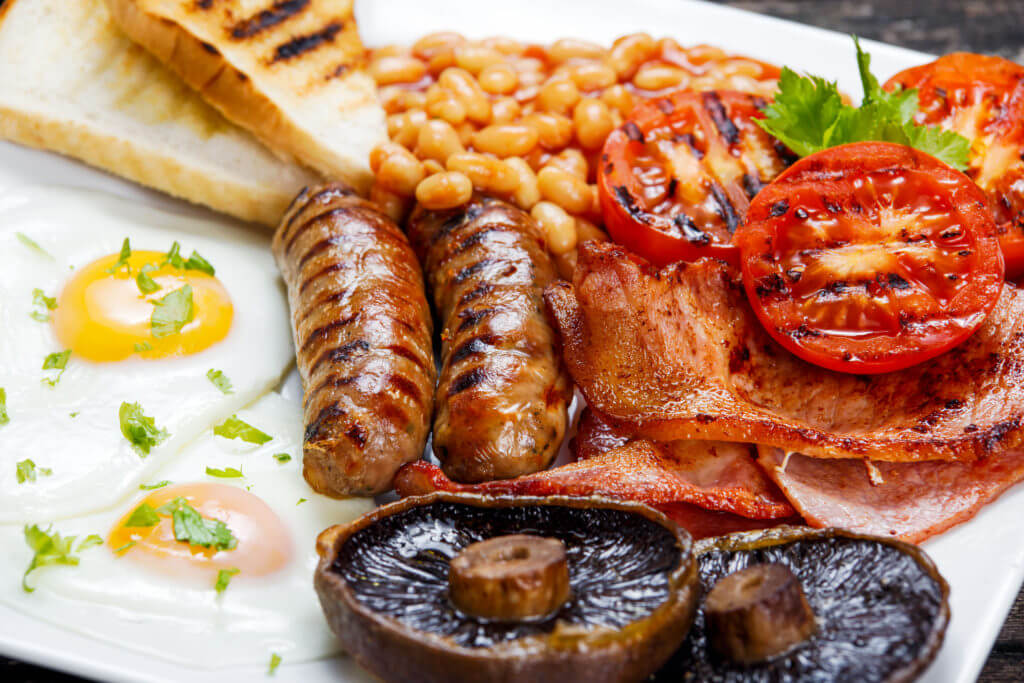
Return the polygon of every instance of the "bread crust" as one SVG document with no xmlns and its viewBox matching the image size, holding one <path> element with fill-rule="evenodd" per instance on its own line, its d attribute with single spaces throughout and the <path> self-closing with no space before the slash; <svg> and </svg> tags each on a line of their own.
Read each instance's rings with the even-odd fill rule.
<svg viewBox="0 0 1024 683">
<path fill-rule="evenodd" d="M 105 0 L 112 15 L 123 31 L 133 40 L 148 50 L 229 120 L 248 130 L 284 160 L 297 160 L 330 178 L 344 179 L 365 195 L 374 180 L 366 159 L 336 153 L 299 124 L 255 83 L 255 79 L 234 65 L 217 46 L 198 37 L 176 20 L 149 10 L 147 0 Z M 377 107 L 374 83 L 366 73 L 353 69 L 344 75 L 350 88 L 364 90 L 369 94 L 359 105 Z M 345 39 L 358 41 L 354 18 L 349 23 Z"/>
</svg>

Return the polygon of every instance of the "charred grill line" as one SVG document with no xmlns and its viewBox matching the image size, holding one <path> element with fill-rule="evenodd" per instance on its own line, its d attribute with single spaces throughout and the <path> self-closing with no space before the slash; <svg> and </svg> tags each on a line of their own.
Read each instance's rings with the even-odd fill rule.
<svg viewBox="0 0 1024 683">
<path fill-rule="evenodd" d="M 718 207 L 718 212 L 721 217 L 726 223 L 727 229 L 730 234 L 734 233 L 739 224 L 740 220 L 739 216 L 721 186 L 717 181 L 712 181 L 710 188 L 710 192 Z"/>
<path fill-rule="evenodd" d="M 739 130 L 729 117 L 717 92 L 713 91 L 707 91 L 702 94 L 703 103 L 711 117 L 720 135 L 730 147 L 738 144 L 740 137 Z"/>
<path fill-rule="evenodd" d="M 482 367 L 476 367 L 456 377 L 449 386 L 448 395 L 450 397 L 474 387 L 485 381 L 487 378 L 486 370 Z"/>
<path fill-rule="evenodd" d="M 330 264 L 314 274 L 305 278 L 304 279 L 299 289 L 299 294 L 304 294 L 307 288 L 320 279 L 330 274 L 349 269 L 351 264 L 339 261 Z"/>
<path fill-rule="evenodd" d="M 237 23 L 230 31 L 232 38 L 239 40 L 250 38 L 265 30 L 277 25 L 296 15 L 308 6 L 310 0 L 278 0 L 273 6 Z"/>
<path fill-rule="evenodd" d="M 320 30 L 314 33 L 296 37 L 276 47 L 274 53 L 271 64 L 292 59 L 306 53 L 316 49 L 326 43 L 332 43 L 337 35 L 343 28 L 343 22 L 336 21 L 326 25 Z"/>
<path fill-rule="evenodd" d="M 348 206 L 341 206 L 332 208 L 311 217 L 296 227 L 294 232 L 286 231 L 285 234 L 286 238 L 284 249 L 284 253 L 287 257 L 293 247 L 299 236 L 307 230 L 313 225 L 322 221 L 335 219 L 346 215 L 353 216 L 354 213 L 352 208 Z"/>
<path fill-rule="evenodd" d="M 459 362 L 470 356 L 486 352 L 489 348 L 493 347 L 498 340 L 496 335 L 488 334 L 484 334 L 477 337 L 471 338 L 452 351 L 449 360 L 450 364 L 454 365 Z"/>
<path fill-rule="evenodd" d="M 332 332 L 348 326 L 357 321 L 361 317 L 361 312 L 356 312 L 341 320 L 336 320 L 315 329 L 306 339 L 300 348 L 300 352 L 305 353 L 315 343 L 325 338 Z"/>
</svg>

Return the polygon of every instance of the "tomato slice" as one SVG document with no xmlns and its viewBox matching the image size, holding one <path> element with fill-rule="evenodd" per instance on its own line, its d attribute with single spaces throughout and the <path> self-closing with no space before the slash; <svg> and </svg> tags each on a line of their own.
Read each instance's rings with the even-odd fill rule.
<svg viewBox="0 0 1024 683">
<path fill-rule="evenodd" d="M 806 157 L 789 168 L 755 198 L 734 240 L 740 250 L 743 282 L 754 311 L 771 335 L 782 345 L 805 360 L 830 369 L 858 373 L 879 373 L 905 368 L 941 354 L 970 336 L 981 324 L 998 300 L 1005 276 L 997 238 L 997 228 L 980 189 L 963 174 L 921 151 L 890 143 L 862 142 L 829 149 Z"/>
<path fill-rule="evenodd" d="M 966 53 L 953 53 L 928 64 L 903 71 L 889 80 L 884 87 L 891 90 L 898 85 L 919 90 L 920 105 L 917 122 L 956 131 L 972 142 L 967 174 L 984 190 L 999 228 L 1007 275 L 1013 277 L 1024 275 L 1024 125 L 1024 67 L 1003 58 Z"/>
<path fill-rule="evenodd" d="M 598 175 L 599 195 L 604 222 L 613 239 L 658 265 L 710 256 L 738 263 L 738 251 L 731 245 L 732 235 L 743 219 L 751 199 L 797 157 L 753 123 L 767 102 L 758 96 L 730 91 L 680 91 L 639 105 L 631 114 L 628 121 L 609 135 L 603 149 Z"/>
</svg>

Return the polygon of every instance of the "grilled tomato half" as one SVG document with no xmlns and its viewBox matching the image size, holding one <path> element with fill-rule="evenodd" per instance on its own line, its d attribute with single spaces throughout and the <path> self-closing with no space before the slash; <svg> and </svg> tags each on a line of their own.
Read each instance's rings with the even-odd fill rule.
<svg viewBox="0 0 1024 683">
<path fill-rule="evenodd" d="M 1003 58 L 966 53 L 953 53 L 928 64 L 902 71 L 887 82 L 884 88 L 891 90 L 899 86 L 919 89 L 919 111 L 915 119 L 918 124 L 935 125 L 957 132 L 971 141 L 968 174 L 985 192 L 1000 232 L 999 238 L 1008 277 L 1024 276 L 1024 129 L 1024 67 Z"/>
<path fill-rule="evenodd" d="M 710 256 L 737 263 L 738 253 L 731 243 L 732 237 L 745 215 L 752 198 L 797 157 L 753 122 L 767 102 L 756 95 L 729 91 L 679 91 L 640 104 L 624 124 L 611 133 L 604 144 L 598 175 L 599 195 L 604 222 L 613 239 L 658 265 Z"/>
<path fill-rule="evenodd" d="M 879 373 L 905 368 L 936 356 L 967 338 L 979 327 L 997 301 L 1005 277 L 995 224 L 981 190 L 966 176 L 923 152 L 891 143 L 865 142 L 844 145 L 808 156 L 790 167 L 756 197 L 734 239 L 739 251 L 744 285 L 755 313 L 777 342 L 804 360 L 835 370 L 854 373 Z"/>
</svg>

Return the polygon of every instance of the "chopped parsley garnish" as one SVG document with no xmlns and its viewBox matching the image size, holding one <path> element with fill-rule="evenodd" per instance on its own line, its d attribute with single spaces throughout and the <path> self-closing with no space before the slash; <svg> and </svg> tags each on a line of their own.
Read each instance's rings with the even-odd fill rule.
<svg viewBox="0 0 1024 683">
<path fill-rule="evenodd" d="M 213 434 L 221 436 L 230 439 L 239 439 L 246 442 L 260 445 L 270 441 L 274 438 L 240 419 L 235 415 L 233 415 L 221 424 L 214 427 Z"/>
<path fill-rule="evenodd" d="M 208 476 L 220 478 L 241 478 L 244 476 L 241 470 L 239 469 L 229 467 L 224 469 L 218 469 L 209 467 L 205 467 L 205 471 Z"/>
<path fill-rule="evenodd" d="M 161 488 L 166 486 L 172 483 L 168 480 L 164 480 L 151 484 L 140 484 L 140 490 L 153 490 Z"/>
<path fill-rule="evenodd" d="M 87 536 L 77 547 L 72 549 L 76 536 L 63 537 L 58 533 L 48 528 L 44 530 L 37 525 L 27 525 L 23 528 L 26 542 L 35 555 L 23 576 L 22 586 L 25 591 L 30 593 L 36 590 L 28 584 L 28 577 L 35 570 L 46 566 L 61 565 L 74 566 L 79 564 L 77 553 L 103 542 L 96 534 Z"/>
<path fill-rule="evenodd" d="M 42 289 L 38 288 L 33 288 L 33 304 L 38 308 L 30 313 L 30 317 L 38 322 L 49 322 L 52 318 L 48 312 L 57 308 L 57 301 L 55 297 L 47 297 Z"/>
<path fill-rule="evenodd" d="M 129 274 L 131 270 L 128 262 L 131 256 L 132 251 L 131 250 L 129 238 L 127 236 L 123 241 L 118 260 L 111 267 L 107 268 L 106 272 L 112 274 L 124 268 Z"/>
<path fill-rule="evenodd" d="M 51 260 L 55 260 L 53 256 L 43 248 L 35 241 L 23 233 L 19 232 L 16 232 L 16 238 L 25 246 L 39 254 Z"/>
<path fill-rule="evenodd" d="M 160 264 L 161 266 L 169 264 L 173 267 L 179 269 L 183 269 L 186 263 L 180 253 L 180 244 L 176 241 L 174 241 L 169 251 L 165 256 L 165 260 Z"/>
<path fill-rule="evenodd" d="M 140 343 L 135 343 L 133 348 L 135 353 L 140 353 L 152 350 L 152 345 L 148 342 L 144 342 Z"/>
<path fill-rule="evenodd" d="M 10 421 L 6 403 L 6 391 L 4 388 L 0 388 L 0 426 L 7 425 Z"/>
<path fill-rule="evenodd" d="M 151 318 L 151 330 L 153 337 L 160 338 L 179 333 L 184 326 L 193 320 L 194 316 L 193 291 L 191 286 L 186 283 L 182 288 L 172 291 L 154 303 L 154 308 Z"/>
<path fill-rule="evenodd" d="M 148 273 L 158 269 L 151 264 L 145 264 L 140 269 L 136 277 L 136 283 L 139 289 L 142 294 L 149 294 L 157 291 L 162 287 L 152 279 Z"/>
<path fill-rule="evenodd" d="M 55 352 L 47 355 L 44 360 L 42 367 L 43 370 L 50 370 L 55 369 L 59 371 L 55 376 L 49 378 L 45 378 L 41 381 L 54 388 L 60 380 L 65 371 L 67 362 L 71 354 L 71 349 L 59 352 Z"/>
<path fill-rule="evenodd" d="M 217 579 L 215 585 L 215 589 L 217 593 L 223 592 L 228 586 L 232 577 L 240 572 L 240 570 L 236 568 L 230 568 L 228 569 L 220 569 L 218 572 Z"/>
<path fill-rule="evenodd" d="M 119 414 L 120 428 L 122 433 L 140 455 L 148 455 L 153 447 L 163 442 L 169 435 L 167 431 L 156 426 L 154 418 L 145 415 L 140 404 L 124 402 L 120 405 Z"/>
<path fill-rule="evenodd" d="M 16 477 L 18 484 L 22 484 L 26 482 L 36 482 L 38 476 L 51 476 L 53 472 L 50 468 L 39 467 L 30 459 L 26 459 L 16 463 Z"/>
<path fill-rule="evenodd" d="M 225 523 L 219 520 L 205 518 L 182 497 L 178 497 L 156 510 L 160 514 L 171 515 L 176 540 L 198 546 L 208 548 L 212 547 L 218 550 L 229 550 L 237 547 L 237 540 Z"/>
<path fill-rule="evenodd" d="M 185 270 L 194 270 L 202 272 L 211 276 L 215 276 L 215 270 L 213 266 L 195 250 L 193 250 L 189 258 L 185 263 Z"/>
<path fill-rule="evenodd" d="M 233 393 L 233 389 L 232 384 L 228 377 L 220 370 L 212 369 L 207 371 L 206 375 L 210 382 L 224 394 L 229 394 Z"/>
<path fill-rule="evenodd" d="M 272 455 L 278 462 L 283 464 L 291 461 L 291 455 L 287 453 L 279 453 Z"/>
<path fill-rule="evenodd" d="M 297 501 L 296 506 L 308 501 L 307 500 L 306 498 L 301 498 Z"/>
<path fill-rule="evenodd" d="M 967 139 L 955 133 L 932 126 L 917 125 L 913 120 L 919 106 L 917 89 L 898 89 L 891 93 L 884 91 L 870 69 L 870 55 L 861 49 L 858 39 L 854 36 L 858 65 L 864 94 L 861 107 L 854 107 L 843 102 L 837 84 L 816 76 L 801 76 L 787 67 L 783 69 L 774 101 L 763 110 L 766 118 L 755 121 L 761 128 L 781 141 L 794 152 L 802 156 L 847 143 L 863 141 L 879 141 L 903 144 L 925 152 L 962 171 L 966 169 L 970 144 Z"/>
<path fill-rule="evenodd" d="M 280 655 L 276 653 L 272 653 L 270 659 L 268 668 L 267 675 L 273 675 L 281 663 L 282 659 Z"/>
<path fill-rule="evenodd" d="M 135 546 L 138 543 L 134 540 L 130 540 L 118 548 L 114 549 L 114 553 L 119 555 L 124 552 Z"/>
<path fill-rule="evenodd" d="M 80 413 L 79 411 L 74 411 L 69 413 L 69 417 L 72 418 L 72 419 L 77 417 Z"/>
<path fill-rule="evenodd" d="M 155 509 L 147 503 L 141 503 L 130 515 L 123 525 L 124 527 L 145 528 L 156 526 L 160 522 L 160 518 Z"/>
</svg>

